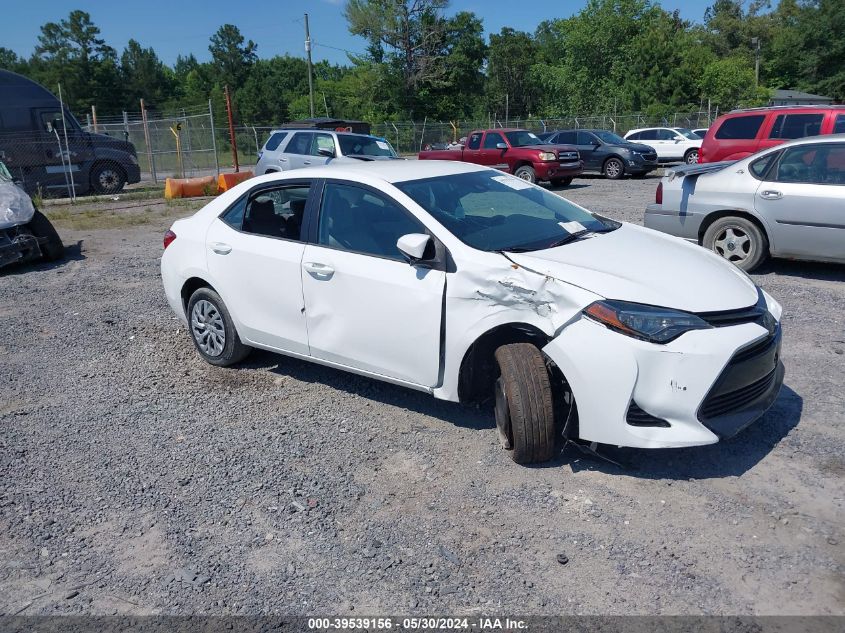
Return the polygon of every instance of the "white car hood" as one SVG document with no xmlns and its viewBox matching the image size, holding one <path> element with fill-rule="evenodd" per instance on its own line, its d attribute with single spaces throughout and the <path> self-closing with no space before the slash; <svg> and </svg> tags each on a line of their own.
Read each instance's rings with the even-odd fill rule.
<svg viewBox="0 0 845 633">
<path fill-rule="evenodd" d="M 756 287 L 746 275 L 716 255 L 700 247 L 661 233 L 633 225 L 623 224 L 619 229 L 551 249 L 526 253 L 506 253 L 512 261 L 525 268 L 583 288 L 609 299 L 616 299 L 694 312 L 708 312 L 738 309 L 754 305 L 758 299 Z"/>
</svg>

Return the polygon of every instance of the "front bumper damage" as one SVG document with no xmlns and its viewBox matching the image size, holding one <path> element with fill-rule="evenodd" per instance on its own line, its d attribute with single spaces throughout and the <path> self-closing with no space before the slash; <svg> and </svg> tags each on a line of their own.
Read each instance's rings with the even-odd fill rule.
<svg viewBox="0 0 845 633">
<path fill-rule="evenodd" d="M 34 235 L 24 226 L 0 229 L 0 267 L 39 259 L 42 255 L 41 246 L 47 242 L 47 238 L 39 238 Z"/>
<path fill-rule="evenodd" d="M 775 401 L 783 381 L 784 368 L 780 358 L 780 326 L 773 334 L 757 322 L 688 332 L 667 345 L 657 345 L 622 335 L 586 318 L 580 318 L 568 326 L 542 350 L 565 374 L 578 405 L 579 439 L 613 445 L 644 448 L 683 447 L 710 444 L 734 435 L 763 415 Z"/>
</svg>

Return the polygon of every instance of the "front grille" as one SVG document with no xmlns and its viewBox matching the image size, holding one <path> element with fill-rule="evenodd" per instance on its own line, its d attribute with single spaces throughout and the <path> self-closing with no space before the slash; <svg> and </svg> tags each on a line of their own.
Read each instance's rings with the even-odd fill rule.
<svg viewBox="0 0 845 633">
<path fill-rule="evenodd" d="M 638 427 L 656 427 L 665 428 L 670 427 L 669 422 L 665 420 L 652 415 L 643 410 L 636 402 L 632 400 L 629 406 L 626 418 L 627 424 Z"/>
<path fill-rule="evenodd" d="M 700 410 L 699 418 L 713 418 L 741 409 L 761 396 L 771 387 L 776 375 L 776 369 L 754 382 L 737 390 L 715 396 L 707 397 Z"/>
<path fill-rule="evenodd" d="M 657 159 L 657 154 L 655 153 L 645 153 L 641 155 L 643 156 L 644 160 L 649 161 L 656 161 Z"/>
<path fill-rule="evenodd" d="M 779 342 L 779 336 L 772 335 L 755 344 L 741 350 L 735 354 L 731 360 L 731 364 L 736 364 L 755 357 L 767 354 L 772 348 L 777 346 Z"/>
<path fill-rule="evenodd" d="M 564 161 L 573 161 L 578 160 L 579 156 L 577 152 L 559 152 L 559 160 Z"/>
<path fill-rule="evenodd" d="M 724 327 L 748 323 L 761 323 L 766 311 L 765 305 L 761 306 L 758 302 L 756 305 L 741 309 L 717 312 L 703 313 L 697 315 L 713 327 Z"/>
</svg>

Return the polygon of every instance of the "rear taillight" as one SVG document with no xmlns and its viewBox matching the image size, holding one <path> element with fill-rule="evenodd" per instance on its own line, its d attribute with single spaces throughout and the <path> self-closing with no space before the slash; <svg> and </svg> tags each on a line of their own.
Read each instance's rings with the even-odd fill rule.
<svg viewBox="0 0 845 633">
<path fill-rule="evenodd" d="M 171 230 L 167 230 L 164 236 L 163 241 L 163 246 L 165 250 L 176 238 L 178 236 Z"/>
<path fill-rule="evenodd" d="M 655 197 L 655 203 L 658 204 L 662 204 L 663 198 L 663 187 L 662 180 L 658 185 L 656 190 Z"/>
</svg>

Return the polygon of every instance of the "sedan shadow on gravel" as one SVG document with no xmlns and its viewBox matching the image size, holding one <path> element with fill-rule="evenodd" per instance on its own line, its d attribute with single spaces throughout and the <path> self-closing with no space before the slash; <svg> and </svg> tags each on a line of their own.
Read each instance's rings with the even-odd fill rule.
<svg viewBox="0 0 845 633">
<path fill-rule="evenodd" d="M 573 471 L 596 470 L 612 474 L 621 474 L 648 479 L 705 479 L 741 476 L 755 466 L 771 452 L 799 423 L 803 409 L 803 398 L 784 383 L 778 398 L 771 409 L 762 417 L 734 437 L 714 444 L 699 447 L 668 449 L 642 449 L 603 447 L 599 452 L 622 465 L 622 468 L 602 459 L 586 456 L 568 446 L 558 463 L 569 463 Z"/>
<path fill-rule="evenodd" d="M 477 430 L 489 430 L 495 427 L 492 409 L 478 408 L 447 401 L 438 400 L 429 394 L 311 362 L 297 359 L 260 350 L 254 350 L 248 358 L 236 367 L 263 368 L 282 376 L 286 376 L 302 382 L 322 384 L 343 392 L 439 419 L 459 427 Z"/>
<path fill-rule="evenodd" d="M 618 463 L 621 467 L 595 456 L 584 454 L 571 444 L 554 460 L 528 467 L 533 468 L 557 468 L 568 465 L 574 473 L 585 470 L 619 474 L 649 479 L 704 479 L 740 476 L 752 468 L 768 455 L 799 422 L 803 409 L 803 398 L 785 384 L 776 402 L 765 415 L 736 436 L 712 445 L 675 449 L 639 449 L 602 446 L 597 451 Z M 435 399 L 427 394 L 314 363 L 257 350 L 238 367 L 267 370 L 302 382 L 323 384 L 346 393 L 435 418 L 458 427 L 489 432 L 496 428 L 492 408 L 469 406 Z"/>
</svg>

